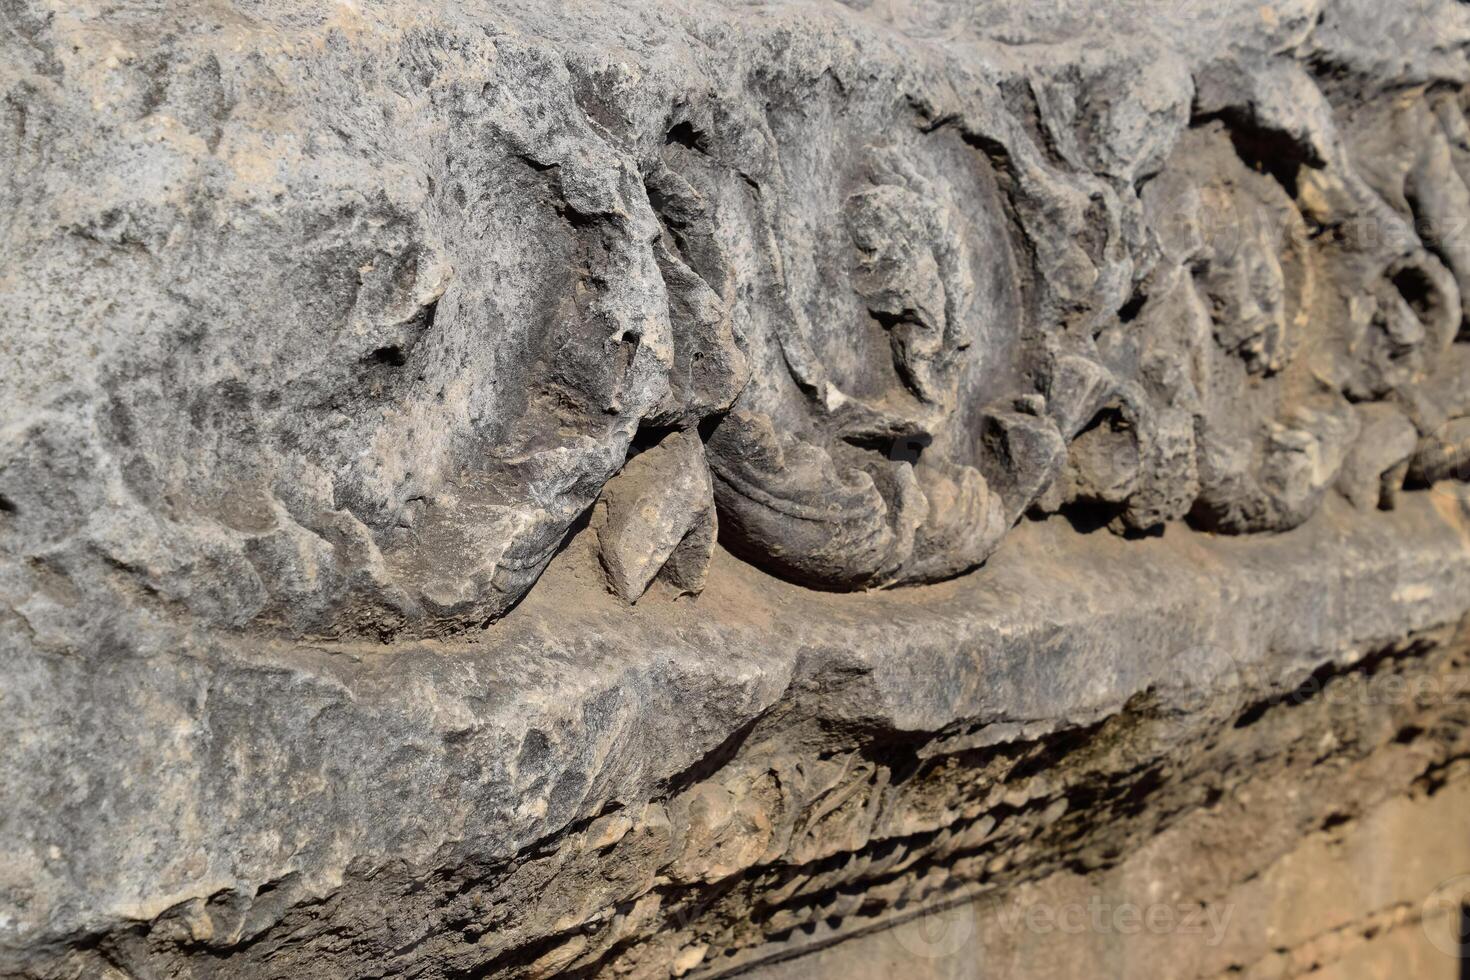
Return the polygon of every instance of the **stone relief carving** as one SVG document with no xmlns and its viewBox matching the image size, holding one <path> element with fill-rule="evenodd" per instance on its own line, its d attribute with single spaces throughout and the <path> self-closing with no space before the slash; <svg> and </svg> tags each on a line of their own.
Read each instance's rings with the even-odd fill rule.
<svg viewBox="0 0 1470 980">
<path fill-rule="evenodd" d="M 699 592 L 714 533 L 741 558 L 801 584 L 838 591 L 934 582 L 981 566 L 1023 514 L 1066 511 L 1131 535 L 1178 523 L 1227 534 L 1279 531 L 1302 523 L 1334 487 L 1362 506 L 1390 506 L 1400 488 L 1463 475 L 1470 456 L 1462 342 L 1470 141 L 1458 92 L 1425 88 L 1386 95 L 1339 117 L 1321 83 L 1288 57 L 1258 72 L 1197 66 L 1170 49 L 1129 54 L 1131 69 L 1035 66 L 958 89 L 894 65 L 866 77 L 836 49 L 795 63 L 775 52 L 728 83 L 626 95 L 624 68 L 592 58 L 550 59 L 534 42 L 467 40 L 452 52 L 399 39 L 405 103 L 375 119 L 333 90 L 315 101 L 202 44 L 182 50 L 165 89 L 151 91 L 138 58 L 107 69 L 128 106 L 116 136 L 148 157 L 155 186 L 137 181 L 128 158 L 63 135 L 100 111 L 59 90 L 36 90 L 15 160 L 54 140 L 84 194 L 61 216 L 21 192 L 12 236 L 26 281 L 72 285 L 21 311 L 19 335 L 36 345 L 55 322 L 71 323 L 99 355 L 21 381 L 0 458 L 9 587 L 41 636 L 79 626 L 42 582 L 65 580 L 85 594 L 126 589 L 208 624 L 323 636 L 437 635 L 494 621 L 520 600 L 595 503 L 611 589 L 635 602 L 660 572 L 684 594 Z M 351 72 L 363 54 L 343 50 L 326 72 Z M 293 256 L 250 273 L 262 252 Z M 1100 103 L 1087 93 L 1105 80 L 1116 96 Z M 705 80 L 725 65 L 679 69 Z M 146 51 L 146 32 L 118 41 Z"/>
<path fill-rule="evenodd" d="M 1470 477 L 1470 61 L 1470 5 L 1448 0 L 1209 0 L 771 0 L 151 3 L 18 0 L 0 10 L 0 745 L 0 968 L 52 975 L 292 972 L 488 976 L 714 976 L 983 888 L 1004 894 L 1057 873 L 1105 871 L 1187 815 L 1201 814 L 1222 854 L 1272 822 L 1247 800 L 1283 796 L 1292 840 L 1373 811 L 1366 794 L 1429 792 L 1463 768 L 1470 745 L 1463 698 L 1422 705 L 1404 690 L 1464 674 L 1465 487 L 1426 487 Z"/>
</svg>

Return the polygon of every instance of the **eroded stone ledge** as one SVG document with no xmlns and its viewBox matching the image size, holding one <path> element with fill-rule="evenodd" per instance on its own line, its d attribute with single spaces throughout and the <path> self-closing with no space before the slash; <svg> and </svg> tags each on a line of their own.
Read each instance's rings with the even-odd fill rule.
<svg viewBox="0 0 1470 980">
<path fill-rule="evenodd" d="M 911 911 L 884 930 L 830 934 L 807 949 L 812 955 L 756 967 L 746 975 L 764 980 L 830 975 L 864 980 L 898 976 L 963 980 L 988 976 L 1060 978 L 1097 976 L 1098 971 L 1173 978 L 1415 977 L 1453 979 L 1461 969 L 1457 946 L 1467 879 L 1455 870 L 1469 865 L 1462 818 L 1470 791 L 1470 763 L 1441 739 L 1464 726 L 1467 678 L 1463 653 L 1420 673 L 1420 665 L 1378 663 L 1372 674 L 1323 678 L 1328 700 L 1387 704 L 1402 699 L 1404 691 L 1459 691 L 1459 706 L 1422 701 L 1410 713 L 1316 712 L 1316 717 L 1263 722 L 1284 727 L 1305 749 L 1256 773 L 1232 767 L 1212 787 L 1225 787 L 1212 804 L 1193 809 L 1112 866 L 1097 870 L 1067 869 L 1016 888 L 991 888 L 948 906 Z M 1339 740 L 1351 724 L 1394 725 L 1412 716 L 1412 722 L 1375 747 L 1372 739 Z M 1385 675 L 1406 682 L 1401 692 L 1385 681 Z M 1434 732 L 1417 728 L 1432 720 Z"/>
<path fill-rule="evenodd" d="M 1183 814 L 1217 805 L 1235 782 L 1275 771 L 1301 778 L 1320 737 L 1333 733 L 1328 757 L 1366 755 L 1413 727 L 1418 762 L 1398 769 L 1399 783 L 1462 754 L 1458 701 L 1427 705 L 1291 695 L 1313 671 L 1329 685 L 1370 686 L 1384 675 L 1457 677 L 1455 626 L 1470 607 L 1470 554 L 1458 499 L 1438 493 L 1411 495 L 1397 512 L 1365 515 L 1335 505 L 1294 533 L 1250 540 L 1177 535 L 1139 542 L 1077 532 L 1061 519 L 1024 526 L 996 573 L 894 595 L 839 596 L 784 586 L 727 557 L 716 561 L 705 598 L 626 605 L 582 586 L 599 569 L 591 541 L 575 538 L 532 598 L 475 644 L 420 644 L 411 649 L 190 640 L 143 650 L 120 636 L 107 672 L 89 675 L 68 655 L 23 655 L 31 714 L 47 727 L 12 731 L 11 769 L 39 790 L 7 814 L 33 875 L 6 899 L 32 916 L 11 931 L 43 974 L 104 959 L 138 975 L 170 965 L 206 976 L 298 975 L 329 962 L 337 975 L 656 975 L 703 943 L 716 970 L 802 947 L 807 929 L 848 928 L 974 885 L 1004 889 L 1060 869 L 1112 865 Z M 1134 597 L 1127 616 L 1106 614 L 1120 593 Z"/>
<path fill-rule="evenodd" d="M 1450 0 L 1320 0 L 1092 3 L 1055 0 L 405 2 L 244 0 L 199 4 L 20 1 L 0 6 L 0 971 L 28 977 L 656 977 L 754 970 L 934 908 L 1104 875 L 1188 832 L 1241 843 L 1232 813 L 1254 828 L 1253 860 L 1194 888 L 1209 902 L 1300 844 L 1458 775 L 1466 750 L 1461 679 L 1470 596 L 1470 7 Z M 1299 782 L 1319 792 L 1262 816 L 1239 813 L 1247 794 Z M 1249 944 L 1198 971 L 1271 968 Z"/>
</svg>

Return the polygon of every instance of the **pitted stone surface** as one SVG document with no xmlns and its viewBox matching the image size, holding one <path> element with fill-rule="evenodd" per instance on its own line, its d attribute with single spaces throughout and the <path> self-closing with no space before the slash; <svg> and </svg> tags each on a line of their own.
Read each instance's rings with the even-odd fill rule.
<svg viewBox="0 0 1470 980">
<path fill-rule="evenodd" d="M 800 936 L 991 881 L 1007 888 L 1084 858 L 1101 866 L 1199 801 L 1176 794 L 1167 772 L 1202 774 L 1196 747 L 1312 672 L 1445 654 L 1469 605 L 1470 311 L 1470 9 L 1451 0 L 1133 3 L 903 0 L 781 2 L 77 3 L 25 0 L 0 8 L 0 637 L 0 970 L 32 975 L 667 976 L 723 973 L 801 945 Z M 1448 723 L 1421 727 L 1438 766 L 1464 752 Z M 1227 768 L 1280 747 L 1248 733 L 1213 761 Z M 1094 808 L 1066 842 L 1045 830 L 1080 805 Z"/>
</svg>

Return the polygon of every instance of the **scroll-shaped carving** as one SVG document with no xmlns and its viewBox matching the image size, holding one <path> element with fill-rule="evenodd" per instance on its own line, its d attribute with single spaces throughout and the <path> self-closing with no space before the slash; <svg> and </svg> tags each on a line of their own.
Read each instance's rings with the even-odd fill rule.
<svg viewBox="0 0 1470 980">
<path fill-rule="evenodd" d="M 59 321 L 98 353 L 18 375 L 15 420 L 0 435 L 0 540 L 13 595 L 37 635 L 78 636 L 91 627 L 46 584 L 66 579 L 80 595 L 134 594 L 155 608 L 217 627 L 384 639 L 476 629 L 512 609 L 607 490 L 602 554 L 617 592 L 634 600 L 658 573 L 695 593 L 714 525 L 700 485 L 639 480 L 638 471 L 677 449 L 686 472 L 708 473 L 723 544 L 743 559 L 813 588 L 860 589 L 937 581 L 983 564 L 1019 519 L 1061 511 L 1130 535 L 1182 523 L 1228 534 L 1283 530 L 1305 521 L 1335 488 L 1362 507 L 1391 506 L 1401 488 L 1464 476 L 1470 459 L 1465 404 L 1470 136 L 1457 86 L 1406 79 L 1391 95 L 1343 94 L 1286 53 L 1250 70 L 1166 46 L 1101 62 L 1017 64 L 972 76 L 960 49 L 875 60 L 837 43 L 809 64 L 752 41 L 753 61 L 661 63 L 660 88 L 627 66 L 566 60 L 535 39 L 473 39 L 457 54 L 374 51 L 407 99 L 397 124 L 368 123 L 322 95 L 370 56 L 355 48 L 286 86 L 255 60 L 200 56 L 165 93 L 127 64 L 108 83 L 128 105 L 157 105 L 190 132 L 159 140 L 146 114 L 118 123 L 140 157 L 73 140 L 116 119 L 68 80 L 25 89 L 26 119 L 87 196 L 61 228 L 36 186 L 7 198 L 17 282 L 39 282 L 54 307 L 17 305 L 18 336 L 41 339 Z M 134 179 L 145 170 L 194 191 L 173 197 Z M 633 535 L 625 501 L 652 523 Z M 476 83 L 435 88 L 436 70 Z M 236 91 L 237 107 L 193 94 Z M 198 201 L 229 218 L 203 221 Z"/>
<path fill-rule="evenodd" d="M 1051 481 L 1063 458 L 1064 442 L 1044 398 L 1019 380 L 1038 353 L 1024 341 L 1027 271 L 1017 258 L 1017 237 L 992 156 L 955 131 L 898 130 L 898 137 L 838 155 L 798 133 L 785 142 L 778 119 L 773 140 L 781 166 L 770 166 L 770 196 L 791 209 L 775 215 L 747 207 L 728 219 L 750 229 L 723 234 L 756 242 L 770 276 L 751 290 L 777 317 L 752 318 L 750 345 L 779 353 L 774 375 L 757 373 L 730 414 L 717 423 L 708 444 L 725 541 L 736 553 L 787 577 L 816 587 L 846 589 L 936 580 L 971 569 L 991 554 L 1008 529 Z M 1041 165 L 998 144 L 992 147 L 1027 200 L 1038 207 L 1046 195 L 1064 196 L 1065 187 L 1047 185 Z M 788 171 L 807 173 L 818 166 L 819 199 L 801 202 L 782 183 Z M 708 160 L 684 161 L 710 173 Z M 1088 259 L 1068 252 L 1073 266 Z"/>
</svg>

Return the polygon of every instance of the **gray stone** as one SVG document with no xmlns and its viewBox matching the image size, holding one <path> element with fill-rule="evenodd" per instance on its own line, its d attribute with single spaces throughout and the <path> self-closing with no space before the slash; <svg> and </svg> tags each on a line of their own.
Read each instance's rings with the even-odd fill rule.
<svg viewBox="0 0 1470 980">
<path fill-rule="evenodd" d="M 1065 865 L 1090 872 L 1209 800 L 1210 772 L 1281 754 L 1291 726 L 1251 728 L 1307 678 L 1368 676 L 1383 659 L 1451 670 L 1470 596 L 1470 330 L 1469 7 L 1449 1 L 1288 0 L 706 2 L 392 3 L 226 0 L 210 4 L 20 0 L 0 15 L 0 736 L 0 974 L 28 976 L 713 976 L 787 954 L 975 887 L 1013 888 Z M 1449 708 L 1410 739 L 1440 766 L 1463 754 Z M 1382 714 L 1359 734 L 1375 750 L 1396 738 Z"/>
<path fill-rule="evenodd" d="M 605 487 L 600 501 L 605 513 L 597 529 L 601 560 L 613 590 L 628 602 L 637 602 L 657 576 L 663 578 L 682 595 L 698 595 L 703 589 L 716 538 L 717 524 L 711 481 L 701 442 L 695 432 L 672 432 L 655 445 L 629 459 L 622 472 Z"/>
<path fill-rule="evenodd" d="M 199 624 L 298 637 L 453 635 L 497 619 L 523 597 L 645 431 L 697 428 L 705 435 L 730 548 L 777 574 L 823 588 L 853 589 L 941 580 L 979 566 L 1032 505 L 1113 509 L 1118 530 L 1150 530 L 1183 518 L 1228 534 L 1294 527 L 1319 507 L 1359 436 L 1349 402 L 1409 400 L 1445 360 L 1459 329 L 1463 260 L 1453 230 L 1469 217 L 1457 6 L 1427 7 L 1406 36 L 1436 57 L 1385 63 L 1362 44 L 1359 7 L 1302 3 L 1264 17 L 1256 7 L 1127 6 L 1106 27 L 1064 7 L 919 3 L 865 8 L 776 6 L 751 19 L 723 9 L 576 4 L 574 16 L 490 6 L 452 16 L 430 7 L 316 9 L 284 3 L 184 17 L 166 9 L 15 11 L 5 83 L 10 117 L 6 296 L 13 367 L 0 486 L 7 502 L 7 547 L 27 568 L 43 564 L 104 606 L 140 592 Z M 1050 437 L 1017 456 L 988 436 L 1015 402 L 1040 394 L 1073 453 L 1058 488 Z M 15 571 L 15 594 L 36 593 L 36 572 Z M 1448 471 L 1438 462 L 1408 470 L 1421 483 Z"/>
</svg>

